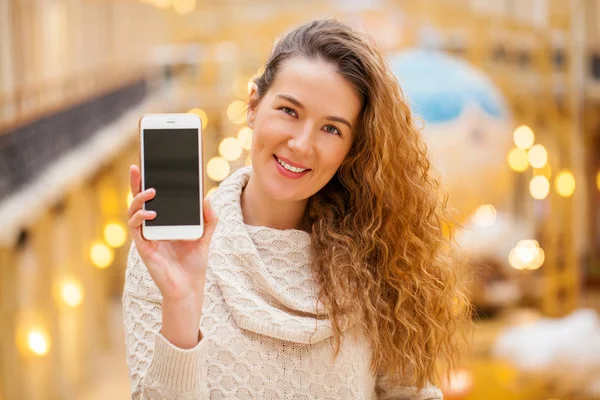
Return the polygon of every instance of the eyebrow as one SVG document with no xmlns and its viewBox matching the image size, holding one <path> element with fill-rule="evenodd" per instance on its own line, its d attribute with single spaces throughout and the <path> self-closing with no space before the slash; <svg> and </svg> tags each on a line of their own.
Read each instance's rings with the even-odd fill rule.
<svg viewBox="0 0 600 400">
<path fill-rule="evenodd" d="M 304 105 L 298 100 L 295 98 L 291 96 L 284 94 L 277 94 L 275 97 L 281 98 L 286 100 L 293 104 L 299 108 L 301 109 L 305 109 Z M 327 116 L 326 119 L 330 121 L 338 122 L 347 125 L 352 131 L 352 126 L 350 122 L 347 120 L 343 118 L 334 116 Z"/>
</svg>

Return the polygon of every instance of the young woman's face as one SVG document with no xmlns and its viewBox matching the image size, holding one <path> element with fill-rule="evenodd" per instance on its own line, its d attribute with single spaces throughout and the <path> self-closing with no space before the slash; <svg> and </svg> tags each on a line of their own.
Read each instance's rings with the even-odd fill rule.
<svg viewBox="0 0 600 400">
<path fill-rule="evenodd" d="M 253 129 L 252 154 L 251 154 L 254 171 L 261 185 L 272 198 L 279 200 L 297 201 L 307 199 L 327 184 L 334 175 L 351 148 L 354 130 L 361 107 L 360 99 L 354 87 L 339 74 L 331 64 L 319 61 L 312 61 L 302 58 L 294 58 L 284 62 L 270 88 L 258 104 L 250 108 L 248 112 L 249 122 Z M 251 99 L 257 99 L 257 94 L 253 89 Z"/>
</svg>

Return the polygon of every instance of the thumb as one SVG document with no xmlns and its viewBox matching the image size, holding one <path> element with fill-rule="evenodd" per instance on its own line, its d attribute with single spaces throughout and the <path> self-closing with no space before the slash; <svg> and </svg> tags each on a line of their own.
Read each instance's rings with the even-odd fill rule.
<svg viewBox="0 0 600 400">
<path fill-rule="evenodd" d="M 204 233 L 201 239 L 209 241 L 214 231 L 218 221 L 218 218 L 216 213 L 212 207 L 208 198 L 205 198 L 203 202 L 204 220 Z"/>
</svg>

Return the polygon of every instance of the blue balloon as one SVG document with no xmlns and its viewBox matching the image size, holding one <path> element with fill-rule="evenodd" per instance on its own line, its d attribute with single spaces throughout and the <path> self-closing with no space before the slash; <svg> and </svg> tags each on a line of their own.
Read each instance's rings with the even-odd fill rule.
<svg viewBox="0 0 600 400">
<path fill-rule="evenodd" d="M 394 54 L 389 57 L 390 67 L 398 80 L 414 114 L 419 116 L 429 123 L 441 123 L 457 119 L 469 104 L 477 105 L 485 114 L 498 119 L 505 119 L 509 118 L 509 112 L 503 97 L 500 92 L 490 79 L 479 70 L 465 61 L 435 50 L 423 49 L 411 49 Z"/>
</svg>

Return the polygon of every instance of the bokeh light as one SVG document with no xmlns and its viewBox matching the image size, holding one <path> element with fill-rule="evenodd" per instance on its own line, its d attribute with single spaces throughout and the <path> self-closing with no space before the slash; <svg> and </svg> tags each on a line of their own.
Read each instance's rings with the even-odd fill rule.
<svg viewBox="0 0 600 400">
<path fill-rule="evenodd" d="M 529 149 L 528 154 L 528 161 L 531 166 L 535 168 L 543 168 L 547 163 L 548 159 L 548 155 L 546 150 L 544 146 L 540 144 L 536 144 Z"/>
<path fill-rule="evenodd" d="M 126 202 L 127 208 L 128 210 L 130 206 L 132 201 L 133 201 L 133 196 L 131 192 L 128 192 L 126 198 Z"/>
<path fill-rule="evenodd" d="M 172 0 L 172 5 L 175 12 L 180 15 L 187 15 L 189 14 L 195 9 L 196 5 L 196 0 Z"/>
<path fill-rule="evenodd" d="M 49 352 L 50 348 L 50 339 L 48 334 L 45 329 L 40 327 L 36 327 L 31 330 L 27 335 L 27 343 L 30 349 L 35 355 L 40 356 L 44 356 Z"/>
<path fill-rule="evenodd" d="M 244 150 L 250 150 L 252 142 L 252 134 L 253 130 L 248 127 L 244 127 L 239 130 L 239 131 L 237 135 L 237 138 L 241 145 Z"/>
<path fill-rule="evenodd" d="M 103 269 L 108 267 L 113 262 L 114 258 L 114 253 L 112 249 L 104 243 L 100 242 L 96 242 L 91 246 L 90 253 L 90 258 L 93 264 L 98 268 Z"/>
<path fill-rule="evenodd" d="M 548 179 L 544 176 L 540 175 L 541 176 L 535 176 L 532 180 L 531 178 L 529 189 L 530 189 L 530 193 L 534 199 L 541 200 L 546 198 L 549 192 L 550 188 L 550 184 Z"/>
<path fill-rule="evenodd" d="M 199 108 L 193 108 L 187 113 L 194 114 L 195 114 L 199 116 L 202 122 L 202 129 L 204 130 L 206 127 L 208 122 L 208 118 L 207 113 L 203 110 Z"/>
<path fill-rule="evenodd" d="M 518 270 L 522 270 L 526 269 L 533 270 L 540 268 L 545 259 L 545 253 L 540 247 L 538 242 L 534 240 L 521 240 L 511 251 L 509 255 L 509 264 L 514 268 Z"/>
<path fill-rule="evenodd" d="M 234 82 L 233 87 L 233 92 L 235 96 L 241 99 L 247 99 L 251 88 L 253 84 L 253 79 L 243 76 L 237 78 Z"/>
<path fill-rule="evenodd" d="M 494 206 L 489 204 L 487 204 L 479 207 L 476 211 L 472 218 L 473 223 L 478 226 L 485 227 L 493 225 L 496 220 L 497 212 Z"/>
<path fill-rule="evenodd" d="M 565 170 L 558 173 L 555 179 L 555 188 L 557 192 L 560 196 L 566 197 L 570 197 L 574 193 L 576 186 L 575 178 L 571 172 L 567 170 Z"/>
<path fill-rule="evenodd" d="M 522 172 L 527 169 L 529 164 L 528 159 L 527 151 L 523 149 L 517 148 L 513 148 L 509 153 L 507 159 L 509 167 L 513 170 L 517 172 Z"/>
<path fill-rule="evenodd" d="M 246 102 L 239 100 L 234 100 L 227 108 L 227 115 L 230 121 L 236 124 L 242 124 L 246 122 Z"/>
<path fill-rule="evenodd" d="M 220 156 L 229 161 L 234 161 L 240 158 L 242 154 L 243 150 L 241 145 L 237 138 L 229 137 L 224 139 L 223 139 L 219 145 L 218 150 Z"/>
<path fill-rule="evenodd" d="M 73 308 L 76 307 L 82 303 L 84 295 L 82 286 L 79 281 L 73 278 L 69 278 L 62 283 L 60 292 L 62 301 L 68 306 Z"/>
<path fill-rule="evenodd" d="M 208 190 L 207 194 L 205 195 L 208 197 L 210 197 L 218 188 L 218 186 L 215 186 Z"/>
<path fill-rule="evenodd" d="M 525 150 L 530 148 L 534 144 L 535 140 L 535 136 L 531 128 L 525 125 L 520 125 L 522 126 L 517 127 L 513 133 L 513 140 L 517 148 L 523 149 Z"/>
<path fill-rule="evenodd" d="M 208 161 L 206 169 L 207 169 L 207 174 L 209 178 L 216 182 L 219 182 L 225 179 L 229 174 L 231 170 L 230 164 L 224 158 L 220 157 L 213 157 Z"/>
<path fill-rule="evenodd" d="M 109 222 L 105 227 L 103 232 L 105 242 L 110 246 L 114 248 L 118 248 L 124 245 L 126 241 L 127 237 L 127 233 L 125 228 L 123 224 L 119 222 Z"/>
</svg>

